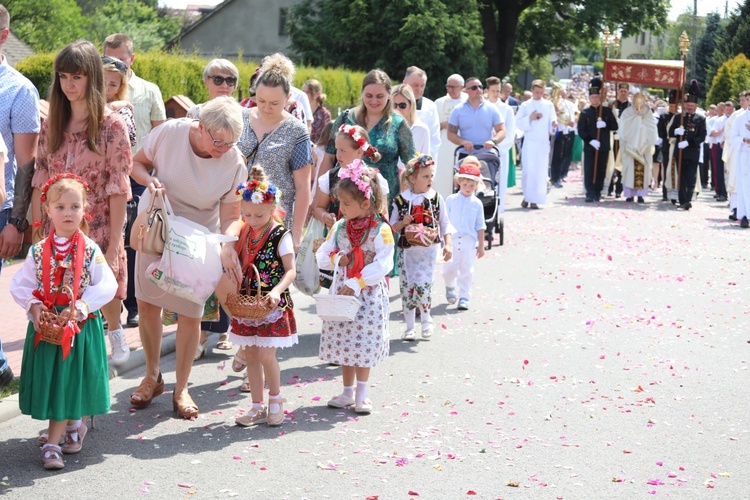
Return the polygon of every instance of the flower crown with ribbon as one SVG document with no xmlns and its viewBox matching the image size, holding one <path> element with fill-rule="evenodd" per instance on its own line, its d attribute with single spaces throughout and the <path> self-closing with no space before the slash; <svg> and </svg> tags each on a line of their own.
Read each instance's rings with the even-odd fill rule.
<svg viewBox="0 0 750 500">
<path fill-rule="evenodd" d="M 427 168 L 435 165 L 434 160 L 431 155 L 417 153 L 414 159 L 415 160 L 413 165 L 415 170 L 421 168 Z"/>
<path fill-rule="evenodd" d="M 367 140 L 358 132 L 354 126 L 344 123 L 339 127 L 339 132 L 347 135 L 352 138 L 359 148 L 363 150 L 366 156 L 373 157 L 378 150 L 367 142 Z"/>
<path fill-rule="evenodd" d="M 85 191 L 89 192 L 89 186 L 87 182 L 81 177 L 71 173 L 62 173 L 48 179 L 46 183 L 42 188 L 42 194 L 40 198 L 42 202 L 47 202 L 47 193 L 50 187 L 54 184 L 64 179 L 71 179 L 79 182 L 84 186 Z"/>
<path fill-rule="evenodd" d="M 278 203 L 283 192 L 276 186 L 265 181 L 260 181 L 256 179 L 251 181 L 242 183 L 237 186 L 236 193 L 242 200 L 251 202 L 255 204 L 261 204 Z"/>
<path fill-rule="evenodd" d="M 341 167 L 338 175 L 340 179 L 350 179 L 364 195 L 366 199 L 370 199 L 373 193 L 370 181 L 372 177 L 372 173 L 365 163 L 356 158 L 353 162 L 346 166 Z"/>
</svg>

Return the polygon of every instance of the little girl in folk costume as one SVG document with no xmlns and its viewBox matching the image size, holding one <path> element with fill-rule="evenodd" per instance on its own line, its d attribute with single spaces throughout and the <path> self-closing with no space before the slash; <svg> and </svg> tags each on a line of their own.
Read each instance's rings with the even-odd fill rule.
<svg viewBox="0 0 750 500">
<path fill-rule="evenodd" d="M 400 289 L 406 324 L 406 329 L 401 338 L 405 340 L 416 340 L 415 325 L 416 308 L 420 308 L 421 318 L 422 338 L 429 338 L 433 332 L 433 322 L 430 315 L 432 286 L 434 280 L 437 256 L 441 241 L 443 241 L 443 259 L 448 262 L 452 255 L 452 239 L 451 235 L 454 231 L 446 211 L 443 197 L 432 188 L 435 166 L 434 160 L 428 155 L 420 155 L 409 161 L 401 176 L 402 186 L 408 188 L 394 199 L 390 221 L 395 232 L 400 233 L 397 244 L 401 250 L 398 256 L 398 266 L 400 274 Z M 423 234 L 417 236 L 425 246 L 411 245 L 407 240 L 406 229 L 411 223 L 423 225 L 419 229 Z M 430 232 L 437 235 L 431 242 Z"/>
<path fill-rule="evenodd" d="M 262 167 L 253 166 L 250 173 L 251 180 L 238 186 L 237 194 L 241 196 L 241 211 L 244 222 L 238 240 L 234 246 L 237 259 L 235 269 L 228 270 L 219 286 L 216 294 L 224 303 L 228 287 L 235 291 L 239 288 L 249 295 L 254 295 L 258 284 L 253 267 L 257 268 L 266 302 L 275 307 L 265 318 L 259 319 L 232 318 L 230 328 L 230 342 L 239 345 L 244 354 L 248 369 L 248 378 L 253 406 L 243 415 L 236 418 L 235 423 L 242 426 L 249 426 L 265 422 L 270 426 L 280 426 L 284 419 L 283 404 L 286 400 L 280 396 L 280 370 L 276 355 L 277 348 L 286 348 L 298 343 L 297 330 L 289 287 L 295 278 L 294 252 L 291 234 L 278 219 L 278 204 L 282 193 L 277 187 L 267 182 Z M 264 375 L 269 389 L 268 407 L 264 406 Z M 229 284 L 230 279 L 235 283 Z"/>
<path fill-rule="evenodd" d="M 115 277 L 96 243 L 82 233 L 89 227 L 84 215 L 87 185 L 80 177 L 70 174 L 60 174 L 48 180 L 42 191 L 43 215 L 50 219 L 52 228 L 49 236 L 32 246 L 23 266 L 14 276 L 11 283 L 11 293 L 16 303 L 25 309 L 30 320 L 24 346 L 19 394 L 20 410 L 35 419 L 49 420 L 46 443 L 42 446 L 42 458 L 45 469 L 63 469 L 62 454 L 80 453 L 88 428 L 82 420 L 83 416 L 108 413 L 110 407 L 109 378 L 104 331 L 98 309 L 113 299 L 118 287 Z M 60 345 L 46 342 L 39 333 L 44 310 L 58 313 L 65 321 Z M 57 445 L 64 435 L 63 447 Z"/>
<path fill-rule="evenodd" d="M 361 160 L 356 160 L 349 165 L 341 168 L 335 194 L 339 201 L 339 209 L 344 218 L 335 223 L 324 242 L 315 254 L 320 270 L 333 270 L 337 254 L 344 253 L 339 262 L 339 273 L 345 274 L 345 279 L 338 280 L 336 293 L 340 295 L 352 295 L 360 297 L 361 305 L 353 322 L 323 321 L 319 354 L 320 360 L 342 365 L 343 393 L 327 402 L 329 407 L 340 408 L 354 405 L 355 412 L 366 414 L 372 412 L 372 404 L 367 396 L 367 387 L 371 368 L 386 358 L 389 353 L 389 304 L 385 276 L 392 270 L 394 246 L 392 230 L 380 214 L 386 199 L 372 173 Z"/>
</svg>

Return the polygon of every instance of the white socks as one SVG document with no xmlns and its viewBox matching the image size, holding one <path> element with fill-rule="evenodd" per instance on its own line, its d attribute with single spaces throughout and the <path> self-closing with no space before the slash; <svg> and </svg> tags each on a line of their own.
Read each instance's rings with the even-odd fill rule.
<svg viewBox="0 0 750 500">
<path fill-rule="evenodd" d="M 407 331 L 414 329 L 415 325 L 416 309 L 408 309 L 408 308 L 404 310 L 404 317 L 406 324 Z"/>
<path fill-rule="evenodd" d="M 422 311 L 421 314 L 421 321 L 422 327 L 423 329 L 430 326 L 433 323 L 430 312 L 426 312 Z"/>
<path fill-rule="evenodd" d="M 277 400 L 280 399 L 280 391 L 279 394 L 273 395 L 272 396 L 269 392 L 269 413 L 277 413 L 281 410 L 281 406 L 277 403 L 273 403 L 272 404 L 271 399 Z"/>
<path fill-rule="evenodd" d="M 343 389 L 343 395 L 347 397 L 353 397 L 354 395 L 355 390 L 355 386 L 344 386 Z"/>
<path fill-rule="evenodd" d="M 66 425 L 66 431 L 74 431 L 80 428 L 82 421 L 83 420 L 79 419 L 72 425 Z"/>
<path fill-rule="evenodd" d="M 368 382 L 357 381 L 356 392 L 356 400 L 359 401 L 365 401 L 367 398 L 367 388 Z"/>
</svg>

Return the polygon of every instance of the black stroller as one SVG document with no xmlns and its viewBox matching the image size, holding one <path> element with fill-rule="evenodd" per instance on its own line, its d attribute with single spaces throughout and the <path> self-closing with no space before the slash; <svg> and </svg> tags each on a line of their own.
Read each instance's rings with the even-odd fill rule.
<svg viewBox="0 0 750 500">
<path fill-rule="evenodd" d="M 454 174 L 458 172 L 462 159 L 467 156 L 472 155 L 479 159 L 481 167 L 480 169 L 483 181 L 479 186 L 476 195 L 482 203 L 484 208 L 484 217 L 486 226 L 485 237 L 487 244 L 487 250 L 491 249 L 495 231 L 499 238 L 499 245 L 504 245 L 504 221 L 503 214 L 499 212 L 500 194 L 497 177 L 500 170 L 500 153 L 497 147 L 487 150 L 483 149 L 483 145 L 474 145 L 474 151 L 468 153 L 461 147 L 456 148 L 454 155 Z M 455 185 L 453 191 L 457 192 Z"/>
</svg>

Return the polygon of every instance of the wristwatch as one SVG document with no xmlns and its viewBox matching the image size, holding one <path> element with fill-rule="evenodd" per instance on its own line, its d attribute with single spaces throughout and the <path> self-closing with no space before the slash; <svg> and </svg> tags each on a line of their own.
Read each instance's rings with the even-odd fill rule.
<svg viewBox="0 0 750 500">
<path fill-rule="evenodd" d="M 28 227 L 29 224 L 26 218 L 18 218 L 12 217 L 8 219 L 8 224 L 15 226 L 19 233 L 24 233 Z"/>
<path fill-rule="evenodd" d="M 493 138 L 490 140 L 494 143 L 493 144 L 497 145 L 498 143 L 499 142 L 495 139 Z"/>
</svg>

